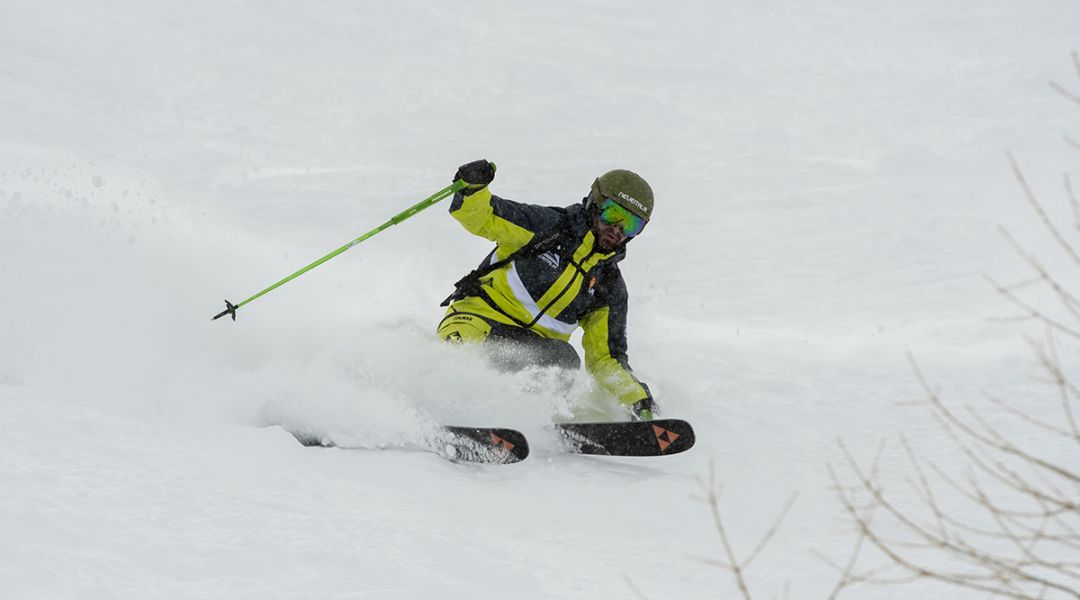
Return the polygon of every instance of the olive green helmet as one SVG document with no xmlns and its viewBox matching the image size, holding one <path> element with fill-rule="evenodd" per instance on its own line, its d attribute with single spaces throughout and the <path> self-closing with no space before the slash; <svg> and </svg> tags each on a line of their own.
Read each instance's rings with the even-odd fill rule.
<svg viewBox="0 0 1080 600">
<path fill-rule="evenodd" d="M 621 169 L 617 169 L 606 172 L 594 181 L 588 202 L 589 206 L 598 205 L 606 198 L 610 198 L 631 212 L 647 221 L 651 218 L 654 204 L 654 198 L 652 189 L 642 177 L 632 171 Z"/>
</svg>

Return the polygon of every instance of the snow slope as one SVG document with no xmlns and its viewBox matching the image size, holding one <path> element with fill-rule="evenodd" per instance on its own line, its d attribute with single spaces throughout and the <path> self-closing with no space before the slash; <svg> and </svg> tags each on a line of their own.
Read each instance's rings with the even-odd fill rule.
<svg viewBox="0 0 1080 600">
<path fill-rule="evenodd" d="M 747 553 L 792 492 L 800 495 L 780 533 L 749 573 L 760 595 L 823 598 L 836 576 L 810 549 L 842 560 L 853 538 L 830 489 L 825 464 L 839 462 L 838 437 L 860 458 L 903 432 L 928 456 L 948 465 L 955 451 L 912 401 L 922 396 L 905 357 L 909 350 L 950 402 L 978 402 L 985 391 L 1036 399 L 1045 393 L 1017 325 L 990 319 L 1013 314 L 982 277 L 1011 280 L 1023 267 L 995 229 L 1000 223 L 1035 250 L 1045 241 L 1004 160 L 1011 149 L 1039 194 L 1061 209 L 1060 174 L 1079 165 L 1060 135 L 1077 129 L 1076 108 L 1046 87 L 1049 80 L 1071 81 L 1080 5 L 1067 1 L 917 1 L 887 6 L 849 0 L 813 3 L 340 2 L 31 2 L 8 0 L 0 10 L 0 419 L 0 594 L 6 598 L 464 598 L 486 593 L 525 598 L 733 597 L 729 574 L 699 561 L 722 556 L 699 483 L 714 465 L 732 538 Z M 237 323 L 209 320 L 227 297 L 236 303 L 444 186 L 458 164 L 483 156 L 500 164 L 495 193 L 527 202 L 561 206 L 579 200 L 599 172 L 634 168 L 657 190 L 658 214 L 622 264 L 631 291 L 630 358 L 669 415 L 692 420 L 699 446 L 684 456 L 652 460 L 560 456 L 542 425 L 586 404 L 588 381 L 580 380 L 575 407 L 542 388 L 546 374 L 503 375 L 488 370 L 472 350 L 442 347 L 431 336 L 452 283 L 490 249 L 435 207 L 242 309 Z M 423 452 L 372 450 L 416 437 L 438 421 L 518 427 L 534 440 L 534 456 L 520 466 L 462 467 Z M 311 430 L 369 451 L 303 449 L 276 424 Z M 956 598 L 952 589 L 859 587 L 859 598 Z M 884 476 L 904 480 L 902 456 L 886 452 Z M 1054 414 L 1052 401 L 1030 405 L 1033 414 Z"/>
</svg>

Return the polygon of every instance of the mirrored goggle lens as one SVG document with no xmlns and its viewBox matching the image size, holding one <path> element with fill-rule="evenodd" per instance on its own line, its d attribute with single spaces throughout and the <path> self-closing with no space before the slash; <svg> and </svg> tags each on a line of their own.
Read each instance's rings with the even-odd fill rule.
<svg viewBox="0 0 1080 600">
<path fill-rule="evenodd" d="M 643 229 L 646 223 L 644 219 L 630 212 L 612 199 L 606 198 L 600 209 L 600 217 L 603 222 L 607 224 L 621 226 L 624 234 L 628 237 L 633 237 L 640 233 Z"/>
</svg>

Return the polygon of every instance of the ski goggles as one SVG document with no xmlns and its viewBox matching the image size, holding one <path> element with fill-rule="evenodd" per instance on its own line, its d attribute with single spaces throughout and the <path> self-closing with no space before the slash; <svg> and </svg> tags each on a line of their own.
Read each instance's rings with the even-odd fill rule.
<svg viewBox="0 0 1080 600">
<path fill-rule="evenodd" d="M 603 202 L 599 205 L 599 217 L 602 222 L 609 225 L 619 225 L 626 237 L 633 237 L 641 233 L 647 221 L 639 216 L 634 214 L 628 210 L 611 198 L 605 198 Z"/>
</svg>

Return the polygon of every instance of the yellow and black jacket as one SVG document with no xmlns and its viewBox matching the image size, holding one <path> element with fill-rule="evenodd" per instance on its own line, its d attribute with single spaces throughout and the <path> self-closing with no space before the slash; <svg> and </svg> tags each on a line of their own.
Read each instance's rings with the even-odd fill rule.
<svg viewBox="0 0 1080 600">
<path fill-rule="evenodd" d="M 626 252 L 602 253 L 595 248 L 595 239 L 585 207 L 578 205 L 561 208 L 522 204 L 494 196 L 486 187 L 468 196 L 457 192 L 450 207 L 450 214 L 471 233 L 495 242 L 497 246 L 480 267 L 511 259 L 501 266 L 482 275 L 467 292 L 456 294 L 440 327 L 440 336 L 447 338 L 451 328 L 468 322 L 470 315 L 504 324 L 528 329 L 543 337 L 567 341 L 578 326 L 582 326 L 586 369 L 626 406 L 651 397 L 648 387 L 634 377 L 627 360 L 626 323 L 628 293 L 617 264 Z M 481 339 L 487 334 L 480 332 L 470 338 Z"/>
</svg>

